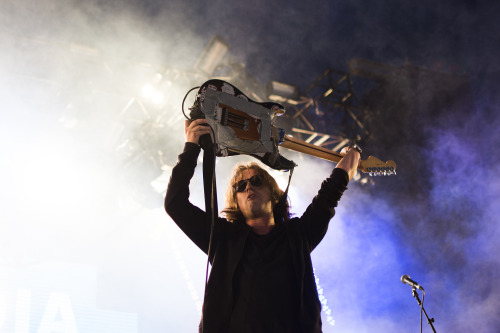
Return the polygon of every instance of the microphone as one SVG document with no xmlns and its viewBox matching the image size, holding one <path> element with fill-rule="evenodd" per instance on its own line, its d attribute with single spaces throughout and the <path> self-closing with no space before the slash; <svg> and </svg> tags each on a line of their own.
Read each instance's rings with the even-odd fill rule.
<svg viewBox="0 0 500 333">
<path fill-rule="evenodd" d="M 414 288 L 420 289 L 420 290 L 424 291 L 423 287 L 421 286 L 416 282 L 410 279 L 411 278 L 407 275 L 403 275 L 401 278 L 401 282 L 404 284 L 407 284 Z"/>
</svg>

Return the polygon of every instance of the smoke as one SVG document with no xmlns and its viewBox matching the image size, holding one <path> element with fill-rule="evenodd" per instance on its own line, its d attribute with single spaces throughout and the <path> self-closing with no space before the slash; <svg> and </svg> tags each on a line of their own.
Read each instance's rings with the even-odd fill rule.
<svg viewBox="0 0 500 333">
<path fill-rule="evenodd" d="M 462 312 L 461 321 L 449 327 L 456 330 L 460 325 L 488 332 L 499 326 L 498 318 L 492 312 L 494 308 L 498 308 L 498 293 L 494 287 L 494 282 L 498 277 L 499 261 L 493 253 L 498 250 L 498 243 L 492 237 L 498 235 L 499 229 L 494 217 L 499 211 L 498 205 L 500 194 L 497 178 L 492 167 L 498 162 L 498 155 L 487 148 L 487 142 L 498 142 L 498 118 L 491 118 L 488 109 L 492 106 L 479 100 L 473 111 L 467 110 L 466 114 L 455 113 L 452 117 L 448 116 L 441 120 L 433 130 L 432 141 L 436 143 L 430 157 L 433 161 L 433 174 L 432 205 L 434 209 L 429 220 L 445 228 L 444 238 L 432 240 L 444 251 L 431 254 L 445 266 L 437 269 L 446 281 L 446 285 L 457 291 L 457 310 Z M 463 304 L 473 305 L 470 311 L 462 309 Z M 478 319 L 478 311 L 483 313 Z"/>
<path fill-rule="evenodd" d="M 173 162 L 182 146 L 183 124 L 180 109 L 182 99 L 196 78 L 182 76 L 183 71 L 189 71 L 206 42 L 197 38 L 183 23 L 187 18 L 180 14 L 151 8 L 157 14 L 153 20 L 138 4 L 120 2 L 72 1 L 28 2 L 1 1 L 0 66 L 1 78 L 0 147 L 4 155 L 0 170 L 2 209 L 0 215 L 0 331 L 11 332 L 22 329 L 21 325 L 35 327 L 64 325 L 84 331 L 93 323 L 92 332 L 103 331 L 115 322 L 125 323 L 122 331 L 157 331 L 164 327 L 183 327 L 178 321 L 184 316 L 199 317 L 194 298 L 183 300 L 179 290 L 190 290 L 186 276 L 200 277 L 197 282 L 202 286 L 204 259 L 185 241 L 177 245 L 170 241 L 176 233 L 166 227 L 166 217 L 161 208 L 162 197 L 149 185 L 162 171 L 159 167 Z M 163 94 L 161 104 L 148 100 L 140 90 L 147 84 L 156 84 Z M 189 267 L 179 275 L 181 264 L 187 267 L 187 259 L 199 268 Z M 181 308 L 187 309 L 177 316 L 165 318 L 164 312 L 176 313 Z M 55 318 L 52 309 L 65 309 Z M 51 280 L 64 281 L 57 284 L 42 283 Z M 85 272 L 76 278 L 72 272 Z"/>
<path fill-rule="evenodd" d="M 401 3 L 369 4 L 357 0 L 346 3 L 259 2 L 246 4 L 217 1 L 188 4 L 178 1 L 84 1 L 60 0 L 36 2 L 1 0 L 0 5 L 0 88 L 0 148 L 4 155 L 0 169 L 2 208 L 0 212 L 0 330 L 10 331 L 26 303 L 41 311 L 31 316 L 32 325 L 38 327 L 52 293 L 68 293 L 76 319 L 91 313 L 102 319 L 109 312 L 142 332 L 196 330 L 205 273 L 205 257 L 163 213 L 161 191 L 183 143 L 183 118 L 179 110 L 185 92 L 205 78 L 188 74 L 211 36 L 218 34 L 229 43 L 232 60 L 246 64 L 246 70 L 263 83 L 272 78 L 306 87 L 327 68 L 344 69 L 350 58 L 361 57 L 397 66 L 415 64 L 446 74 L 468 75 L 470 92 L 462 99 L 447 93 L 462 85 L 463 80 L 421 81 L 399 81 L 388 91 L 375 90 L 372 101 L 388 95 L 370 126 L 374 140 L 366 142 L 365 153 L 398 163 L 398 175 L 391 178 L 376 178 L 374 187 L 351 182 L 338 207 L 326 237 L 313 253 L 313 266 L 336 325 L 328 324 L 324 313 L 324 332 L 400 332 L 419 325 L 419 308 L 408 287 L 398 280 L 406 273 L 426 288 L 425 309 L 435 318 L 437 331 L 496 331 L 500 296 L 493 284 L 499 277 L 499 183 L 497 175 L 499 132 L 497 87 L 498 63 L 497 3 L 487 8 L 469 0 L 459 3 Z M 298 163 L 289 192 L 293 212 L 300 217 L 334 164 L 283 150 L 282 154 Z M 232 166 L 247 157 L 230 157 L 217 160 L 218 185 L 220 205 Z M 203 208 L 202 177 L 199 166 L 191 187 L 191 201 Z M 141 93 L 146 83 L 163 93 L 157 105 Z M 289 175 L 273 172 L 282 188 L 286 187 Z M 61 285 L 41 284 L 55 274 L 61 275 Z M 159 185 L 155 190 L 150 183 L 155 179 Z M 92 302 L 81 295 L 96 296 Z"/>
</svg>

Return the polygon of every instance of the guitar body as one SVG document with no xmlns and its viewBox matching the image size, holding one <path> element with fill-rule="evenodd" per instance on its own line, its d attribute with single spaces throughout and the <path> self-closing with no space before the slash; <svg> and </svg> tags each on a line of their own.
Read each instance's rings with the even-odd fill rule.
<svg viewBox="0 0 500 333">
<path fill-rule="evenodd" d="M 249 98 L 237 88 L 226 81 L 214 79 L 206 82 L 200 88 L 190 114 L 192 119 L 206 118 L 213 130 L 217 156 L 228 156 L 242 154 L 254 156 L 273 169 L 282 170 L 288 170 L 293 168 L 297 165 L 292 161 L 288 160 L 279 154 L 278 146 L 281 145 L 286 148 L 301 152 L 335 162 L 339 162 L 343 155 L 324 148 L 285 135 L 284 131 L 272 125 L 272 118 L 284 114 L 285 110 L 283 106 L 277 103 L 270 102 L 258 103 Z M 360 171 L 374 175 L 395 175 L 397 170 L 394 161 L 383 162 L 371 155 L 367 160 L 361 160 L 358 166 Z"/>
<path fill-rule="evenodd" d="M 273 169 L 286 170 L 296 167 L 294 162 L 286 159 L 279 154 L 277 144 L 281 131 L 272 125 L 271 121 L 275 116 L 283 114 L 285 110 L 281 104 L 269 102 L 259 103 L 250 99 L 237 88 L 227 82 L 213 79 L 206 82 L 199 89 L 195 104 L 191 109 L 191 119 L 205 118 L 214 131 L 217 156 L 227 156 L 241 154 L 254 156 Z"/>
</svg>

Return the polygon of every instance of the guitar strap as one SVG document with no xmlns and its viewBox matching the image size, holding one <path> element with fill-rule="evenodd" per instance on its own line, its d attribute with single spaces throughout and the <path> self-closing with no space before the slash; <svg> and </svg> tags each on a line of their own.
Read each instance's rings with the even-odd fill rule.
<svg viewBox="0 0 500 333">
<path fill-rule="evenodd" d="M 216 183 L 215 160 L 216 160 L 215 147 L 210 135 L 203 135 L 200 139 L 200 145 L 204 151 L 203 158 L 203 179 L 204 183 L 205 205 L 205 210 L 207 214 L 207 218 L 211 219 L 212 223 L 211 230 L 211 235 L 213 230 L 213 224 L 218 215 L 218 207 L 216 191 Z M 210 245 L 209 245 L 209 257 L 211 260 Z M 210 237 L 210 244 L 211 242 L 212 234 Z"/>
<path fill-rule="evenodd" d="M 205 300 L 207 289 L 209 271 L 209 264 L 213 263 L 214 251 L 212 247 L 215 222 L 218 215 L 218 210 L 216 184 L 215 164 L 216 157 L 215 150 L 215 146 L 210 135 L 207 134 L 200 137 L 200 141 L 199 142 L 204 152 L 203 157 L 203 176 L 204 186 L 205 204 L 206 218 L 210 220 L 210 230 L 206 271 L 203 307 L 203 312 L 204 314 Z M 204 330 L 204 325 L 203 316 L 202 316 L 200 328 L 202 333 Z"/>
</svg>

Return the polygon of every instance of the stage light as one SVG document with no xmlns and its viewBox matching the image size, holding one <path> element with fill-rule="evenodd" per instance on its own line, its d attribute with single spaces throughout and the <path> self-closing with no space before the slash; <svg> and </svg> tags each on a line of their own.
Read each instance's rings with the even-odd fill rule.
<svg viewBox="0 0 500 333">
<path fill-rule="evenodd" d="M 154 86 L 151 84 L 147 84 L 142 87 L 141 91 L 142 97 L 143 97 L 148 100 L 152 103 L 156 105 L 160 105 L 164 102 L 165 98 L 165 96 L 163 92 L 163 90 L 165 90 L 163 86 L 166 86 L 168 82 L 162 85 L 158 85 Z"/>
<path fill-rule="evenodd" d="M 194 67 L 195 69 L 204 73 L 210 76 L 214 73 L 216 69 L 219 65 L 229 49 L 228 45 L 218 36 L 214 36 L 206 47 L 197 61 Z"/>
<path fill-rule="evenodd" d="M 267 86 L 267 93 L 269 99 L 277 102 L 286 102 L 289 100 L 299 100 L 299 90 L 298 86 L 288 84 L 276 81 L 270 81 Z"/>
<path fill-rule="evenodd" d="M 156 92 L 152 97 L 151 99 L 153 103 L 153 104 L 158 105 L 162 104 L 164 100 L 164 96 L 163 93 L 159 92 Z"/>
<path fill-rule="evenodd" d="M 155 90 L 152 85 L 148 84 L 146 85 L 144 85 L 141 91 L 143 97 L 148 98 L 152 98 L 155 92 Z"/>
</svg>

